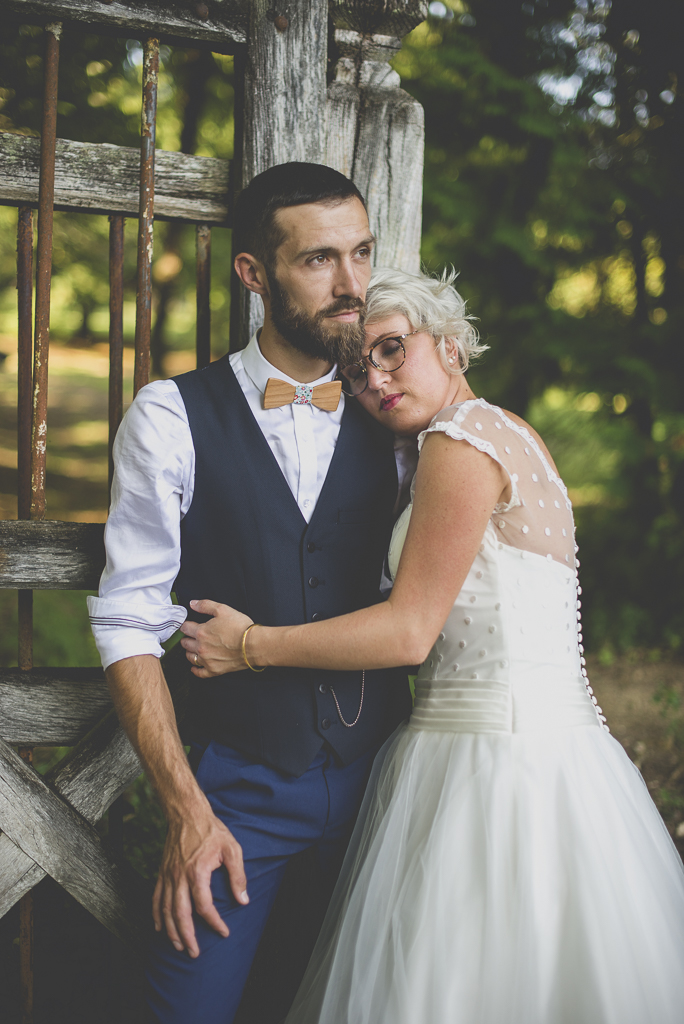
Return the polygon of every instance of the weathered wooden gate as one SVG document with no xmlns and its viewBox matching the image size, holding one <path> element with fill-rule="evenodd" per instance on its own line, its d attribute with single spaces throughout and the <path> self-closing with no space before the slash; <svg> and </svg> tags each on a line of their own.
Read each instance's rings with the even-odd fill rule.
<svg viewBox="0 0 684 1024">
<path fill-rule="evenodd" d="M 18 670 L 0 670 L 0 917 L 20 900 L 22 1022 L 32 1021 L 32 888 L 48 873 L 117 936 L 136 944 L 149 911 L 128 871 L 101 840 L 94 825 L 137 776 L 141 767 L 113 712 L 100 669 L 32 668 L 32 594 L 34 589 L 95 589 L 104 563 L 103 526 L 46 520 L 45 494 L 52 226 L 54 209 L 105 214 L 110 220 L 110 315 L 109 452 L 123 412 L 123 245 L 125 217 L 138 217 L 138 246 L 134 394 L 149 378 L 153 223 L 155 216 L 197 225 L 197 365 L 210 361 L 210 259 L 212 226 L 230 227 L 231 195 L 260 171 L 291 159 L 329 163 L 352 178 L 368 200 L 371 224 L 379 239 L 375 261 L 417 271 L 419 264 L 423 143 L 423 108 L 399 88 L 399 77 L 388 65 L 404 35 L 427 15 L 424 0 L 179 0 L 170 4 L 159 0 L 4 0 L 3 11 L 45 28 L 43 121 L 40 139 L 0 132 L 0 204 L 17 206 L 18 368 L 18 521 L 0 521 L 0 588 L 18 589 Z M 81 26 L 144 41 L 141 150 L 55 139 L 60 36 Z M 237 88 L 235 159 L 229 162 L 155 150 L 157 76 L 160 41 L 235 54 Z M 230 347 L 242 348 L 260 320 L 260 301 L 233 282 Z M 30 766 L 34 745 L 70 746 L 72 752 L 43 777 Z M 33 268 L 33 210 L 38 209 L 36 272 Z M 329 44 L 338 59 L 328 86 Z"/>
</svg>

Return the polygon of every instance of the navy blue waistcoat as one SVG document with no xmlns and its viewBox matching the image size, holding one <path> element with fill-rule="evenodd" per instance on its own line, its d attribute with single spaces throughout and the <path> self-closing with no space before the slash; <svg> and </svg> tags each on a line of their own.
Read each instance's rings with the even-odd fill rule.
<svg viewBox="0 0 684 1024">
<path fill-rule="evenodd" d="M 181 563 L 175 586 L 178 601 L 187 608 L 191 599 L 210 599 L 233 606 L 263 625 L 299 624 L 342 614 L 377 603 L 382 564 L 389 540 L 397 482 L 392 437 L 351 400 L 346 402 L 335 452 L 311 521 L 307 524 L 252 413 L 226 356 L 204 368 L 175 378 L 188 415 L 196 459 L 193 501 L 181 524 Z M 193 683 L 195 698 L 190 734 L 196 738 L 213 739 L 294 776 L 303 774 L 325 741 L 345 764 L 380 745 L 402 719 L 411 712 L 406 670 L 394 669 L 367 672 L 364 703 L 359 722 L 351 729 L 341 724 L 331 691 L 333 686 L 346 722 L 355 721 L 361 694 L 361 672 L 269 668 L 258 674 L 247 670 Z"/>
</svg>

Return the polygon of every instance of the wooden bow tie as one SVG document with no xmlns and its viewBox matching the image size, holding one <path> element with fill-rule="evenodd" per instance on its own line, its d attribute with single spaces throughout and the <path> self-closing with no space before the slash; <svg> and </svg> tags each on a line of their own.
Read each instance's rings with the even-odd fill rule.
<svg viewBox="0 0 684 1024">
<path fill-rule="evenodd" d="M 304 384 L 296 386 L 277 378 L 269 378 L 265 390 L 263 404 L 264 409 L 270 409 L 290 404 L 301 405 L 311 404 L 326 411 L 337 411 L 341 390 L 341 382 L 333 381 L 314 386 Z"/>
</svg>

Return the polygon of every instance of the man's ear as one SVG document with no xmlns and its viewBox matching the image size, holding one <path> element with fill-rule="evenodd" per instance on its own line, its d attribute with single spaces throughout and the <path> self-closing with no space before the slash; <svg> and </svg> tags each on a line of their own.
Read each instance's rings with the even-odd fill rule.
<svg viewBox="0 0 684 1024">
<path fill-rule="evenodd" d="M 244 286 L 249 290 L 262 296 L 267 296 L 269 293 L 267 276 L 263 264 L 250 254 L 243 252 L 236 256 L 234 262 L 234 267 L 237 274 Z"/>
</svg>

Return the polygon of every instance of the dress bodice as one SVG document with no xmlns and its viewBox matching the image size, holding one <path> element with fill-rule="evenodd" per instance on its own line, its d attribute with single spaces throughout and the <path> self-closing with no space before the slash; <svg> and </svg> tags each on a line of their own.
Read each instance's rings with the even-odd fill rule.
<svg viewBox="0 0 684 1024">
<path fill-rule="evenodd" d="M 416 677 L 416 701 L 410 724 L 415 727 L 460 732 L 519 732 L 578 726 L 600 726 L 605 721 L 587 680 L 583 654 L 572 510 L 564 485 L 553 470 L 537 442 L 528 431 L 497 408 L 479 399 L 444 410 L 418 440 L 421 447 L 427 433 L 440 431 L 471 444 L 495 459 L 503 468 L 510 484 L 488 523 L 478 552 L 438 639 Z M 395 525 L 389 556 L 390 572 L 396 573 L 411 514 L 410 504 Z"/>
</svg>

